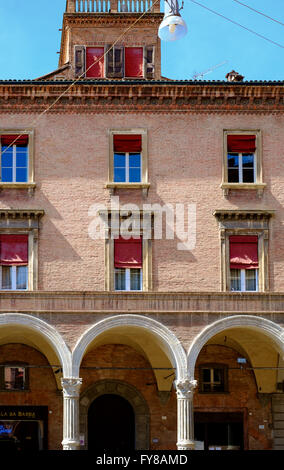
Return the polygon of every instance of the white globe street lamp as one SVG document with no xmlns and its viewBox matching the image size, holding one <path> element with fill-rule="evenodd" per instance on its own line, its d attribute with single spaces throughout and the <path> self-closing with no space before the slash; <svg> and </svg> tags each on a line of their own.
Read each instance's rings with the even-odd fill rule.
<svg viewBox="0 0 284 470">
<path fill-rule="evenodd" d="M 180 11 L 183 7 L 183 2 L 181 8 L 179 7 L 178 0 L 165 0 L 165 11 L 163 20 L 159 27 L 158 34 L 161 40 L 168 41 L 174 41 L 180 39 L 186 35 L 187 31 L 187 27 L 185 21 L 181 18 Z"/>
</svg>

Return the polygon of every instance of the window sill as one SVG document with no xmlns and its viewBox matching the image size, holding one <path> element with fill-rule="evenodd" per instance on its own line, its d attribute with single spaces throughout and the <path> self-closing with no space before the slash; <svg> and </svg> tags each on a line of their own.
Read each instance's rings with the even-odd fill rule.
<svg viewBox="0 0 284 470">
<path fill-rule="evenodd" d="M 4 183 L 5 182 L 0 182 L 0 191 L 1 191 L 5 189 L 26 189 L 32 195 L 34 192 L 36 185 L 37 184 L 33 182 L 19 183 L 14 183 L 10 182 Z"/>
<path fill-rule="evenodd" d="M 120 189 L 135 190 L 140 189 L 145 197 L 146 195 L 147 197 L 150 186 L 150 183 L 121 183 L 113 182 L 109 182 L 104 186 L 108 189 L 113 193 L 117 190 Z"/>
<path fill-rule="evenodd" d="M 266 186 L 266 183 L 233 183 L 223 182 L 220 186 L 222 189 L 225 196 L 228 196 L 230 190 L 253 190 L 257 191 L 258 196 L 262 196 L 264 190 Z"/>
</svg>

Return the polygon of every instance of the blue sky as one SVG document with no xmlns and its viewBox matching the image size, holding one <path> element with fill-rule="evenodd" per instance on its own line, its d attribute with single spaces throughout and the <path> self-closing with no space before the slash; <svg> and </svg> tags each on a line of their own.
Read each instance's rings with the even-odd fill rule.
<svg viewBox="0 0 284 470">
<path fill-rule="evenodd" d="M 184 7 L 181 13 L 188 26 L 188 35 L 180 41 L 169 43 L 162 43 L 162 75 L 173 79 L 190 80 L 196 74 L 201 74 L 212 68 L 211 72 L 203 75 L 205 80 L 223 80 L 227 72 L 234 69 L 245 76 L 245 80 L 284 80 L 284 27 L 246 8 L 232 0 L 195 0 L 205 6 L 282 45 L 282 48 L 264 40 L 197 5 L 190 0 L 184 0 Z M 57 68 L 60 43 L 62 20 L 66 0 L 1 0 L 0 5 L 0 40 L 1 44 L 0 67 L 0 79 L 32 79 L 47 73 Z M 240 0 L 244 3 L 284 23 L 284 0 Z"/>
</svg>

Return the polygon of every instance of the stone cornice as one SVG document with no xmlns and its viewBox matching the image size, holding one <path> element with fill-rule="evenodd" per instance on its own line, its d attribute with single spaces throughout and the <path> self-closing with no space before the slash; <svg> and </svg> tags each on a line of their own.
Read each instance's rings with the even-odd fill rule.
<svg viewBox="0 0 284 470">
<path fill-rule="evenodd" d="M 21 209 L 18 210 L 14 209 L 0 209 L 0 219 L 40 219 L 44 214 L 44 210 L 26 209 L 27 210 Z"/>
<path fill-rule="evenodd" d="M 0 313 L 11 312 L 16 313 L 43 314 L 84 314 L 93 315 L 97 314 L 110 315 L 125 313 L 146 314 L 173 314 L 177 315 L 191 314 L 211 316 L 245 314 L 253 315 L 272 316 L 276 322 L 278 317 L 283 321 L 284 307 L 284 293 L 268 292 L 264 293 L 232 292 L 149 292 L 129 293 L 100 291 L 94 292 L 70 291 L 49 291 L 7 292 L 2 291 L 0 298 Z"/>
<path fill-rule="evenodd" d="M 249 210 L 218 210 L 214 211 L 213 215 L 219 220 L 221 221 L 228 220 L 258 220 L 269 219 L 274 215 L 275 211 L 271 210 L 255 210 L 251 209 Z"/>
<path fill-rule="evenodd" d="M 224 82 L 201 82 L 133 80 L 118 81 L 110 80 L 81 80 L 72 86 L 73 81 L 58 80 L 52 81 L 39 80 L 35 81 L 0 81 L 0 113 L 20 113 L 41 112 L 50 107 L 60 95 L 64 94 L 48 112 L 64 113 L 68 112 L 72 113 L 141 112 L 161 112 L 165 113 L 178 112 L 227 112 L 231 113 L 238 112 L 252 113 L 256 112 L 271 113 L 284 112 L 284 82 L 266 83 L 249 82 L 238 84 L 231 84 Z"/>
<path fill-rule="evenodd" d="M 95 26 L 106 25 L 110 27 L 121 25 L 121 26 L 130 25 L 139 18 L 139 22 L 136 23 L 135 27 L 142 28 L 140 27 L 145 27 L 145 24 L 151 24 L 155 23 L 160 24 L 163 18 L 164 14 L 159 12 L 153 13 L 144 13 L 146 14 L 141 13 L 65 13 L 63 19 L 63 27 L 70 25 L 74 25 L 83 26 L 89 25 L 93 27 Z"/>
</svg>

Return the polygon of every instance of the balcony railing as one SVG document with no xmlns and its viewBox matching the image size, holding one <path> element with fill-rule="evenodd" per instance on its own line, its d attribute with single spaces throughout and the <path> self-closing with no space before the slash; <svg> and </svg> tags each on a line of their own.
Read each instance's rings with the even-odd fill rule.
<svg viewBox="0 0 284 470">
<path fill-rule="evenodd" d="M 129 13 L 135 13 L 151 11 L 160 12 L 160 0 L 158 0 L 155 4 L 155 0 L 67 0 L 66 13 L 106 13 L 110 12 Z"/>
</svg>

